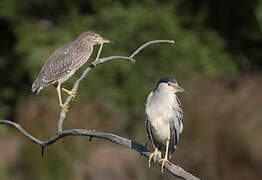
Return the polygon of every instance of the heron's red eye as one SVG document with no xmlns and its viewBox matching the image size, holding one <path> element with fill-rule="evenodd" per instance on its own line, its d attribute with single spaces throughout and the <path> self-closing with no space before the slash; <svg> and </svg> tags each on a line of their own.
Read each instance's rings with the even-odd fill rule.
<svg viewBox="0 0 262 180">
<path fill-rule="evenodd" d="M 172 85 L 170 84 L 172 83 L 168 82 L 168 86 Z"/>
</svg>

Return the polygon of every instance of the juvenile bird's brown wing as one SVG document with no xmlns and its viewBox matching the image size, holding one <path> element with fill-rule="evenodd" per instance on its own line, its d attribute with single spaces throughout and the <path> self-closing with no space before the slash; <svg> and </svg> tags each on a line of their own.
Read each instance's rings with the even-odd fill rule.
<svg viewBox="0 0 262 180">
<path fill-rule="evenodd" d="M 74 53 L 75 53 L 71 42 L 66 44 L 55 50 L 43 66 L 37 78 L 34 82 L 32 86 L 32 90 L 33 92 L 38 91 L 38 94 L 42 88 L 51 84 L 55 83 L 57 80 L 71 71 L 73 67 L 74 57 L 73 59 Z"/>
<path fill-rule="evenodd" d="M 71 42 L 62 46 L 58 49 L 52 53 L 52 54 L 46 62 L 43 67 L 39 75 L 44 75 L 41 77 L 45 77 L 45 80 L 49 82 L 49 83 L 57 80 L 63 76 L 71 71 L 73 67 L 74 57 L 73 59 L 74 51 L 74 50 Z"/>
</svg>

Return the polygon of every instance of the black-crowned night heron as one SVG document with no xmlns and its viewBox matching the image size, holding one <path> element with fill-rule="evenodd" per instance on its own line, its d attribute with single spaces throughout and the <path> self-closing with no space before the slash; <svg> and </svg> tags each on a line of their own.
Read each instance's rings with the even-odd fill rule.
<svg viewBox="0 0 262 180">
<path fill-rule="evenodd" d="M 169 160 L 174 152 L 176 151 L 179 139 L 179 134 L 182 132 L 183 128 L 182 120 L 183 114 L 180 102 L 176 94 L 178 92 L 182 92 L 187 93 L 187 91 L 178 85 L 177 81 L 175 79 L 167 78 L 162 78 L 157 84 L 156 88 L 150 93 L 148 97 L 145 105 L 146 121 L 146 126 L 147 134 L 155 150 L 149 157 L 148 165 L 150 168 L 150 163 L 153 156 L 155 162 L 157 155 L 160 159 L 159 163 L 162 162 L 161 172 L 163 173 L 163 169 L 165 162 L 169 162 Z M 161 155 L 161 152 L 165 154 L 164 159 Z"/>
<path fill-rule="evenodd" d="M 67 112 L 70 105 L 62 103 L 61 95 L 61 84 L 71 77 L 82 65 L 84 65 L 91 55 L 93 51 L 93 46 L 97 44 L 108 43 L 110 42 L 97 33 L 89 31 L 83 33 L 74 41 L 66 44 L 55 50 L 49 58 L 45 63 L 40 72 L 37 78 L 34 82 L 31 89 L 33 92 L 40 93 L 41 89 L 52 84 L 56 86 L 59 99 L 60 106 Z M 74 98 L 77 92 L 67 90 L 62 87 L 62 90 L 70 95 Z"/>
</svg>

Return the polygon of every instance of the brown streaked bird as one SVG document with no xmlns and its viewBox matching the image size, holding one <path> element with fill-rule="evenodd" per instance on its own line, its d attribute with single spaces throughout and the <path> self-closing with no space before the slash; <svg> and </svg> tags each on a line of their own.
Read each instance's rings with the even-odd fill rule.
<svg viewBox="0 0 262 180">
<path fill-rule="evenodd" d="M 102 36 L 94 32 L 89 31 L 83 33 L 74 41 L 66 44 L 55 50 L 47 60 L 43 66 L 37 78 L 32 85 L 32 92 L 40 93 L 41 89 L 52 84 L 56 86 L 57 91 L 59 99 L 60 106 L 67 112 L 70 105 L 62 103 L 61 95 L 61 84 L 67 80 L 83 65 L 84 65 L 91 55 L 93 51 L 93 46 L 97 44 L 107 43 L 111 42 L 109 40 L 102 38 Z M 76 94 L 76 91 L 70 91 L 64 88 L 62 88 L 63 91 L 67 93 L 74 98 Z"/>
</svg>

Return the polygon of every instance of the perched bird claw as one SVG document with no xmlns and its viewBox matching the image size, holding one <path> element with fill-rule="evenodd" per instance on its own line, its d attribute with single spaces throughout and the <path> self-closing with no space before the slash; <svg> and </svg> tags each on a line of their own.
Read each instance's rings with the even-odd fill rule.
<svg viewBox="0 0 262 180">
<path fill-rule="evenodd" d="M 67 103 L 59 105 L 62 107 L 65 112 L 68 112 L 69 106 L 69 104 Z"/>
<path fill-rule="evenodd" d="M 76 91 L 69 91 L 68 93 L 71 97 L 72 95 L 72 100 L 74 100 L 76 96 Z"/>
<path fill-rule="evenodd" d="M 71 95 L 74 99 L 75 97 L 77 92 L 75 91 L 71 91 Z"/>
<path fill-rule="evenodd" d="M 171 162 L 166 158 L 162 159 L 160 159 L 158 163 L 159 166 L 162 161 L 161 170 L 162 175 L 164 172 L 164 165 L 166 162 L 171 164 Z"/>
<path fill-rule="evenodd" d="M 156 160 L 156 156 L 158 155 L 158 151 L 157 147 L 153 153 L 150 153 L 148 163 L 148 165 L 149 169 L 151 165 L 151 161 L 154 156 L 154 163 Z"/>
<path fill-rule="evenodd" d="M 73 90 L 70 91 L 64 88 L 62 88 L 62 91 L 66 92 L 69 96 L 72 96 L 72 99 L 73 101 L 76 95 L 77 91 Z"/>
</svg>

